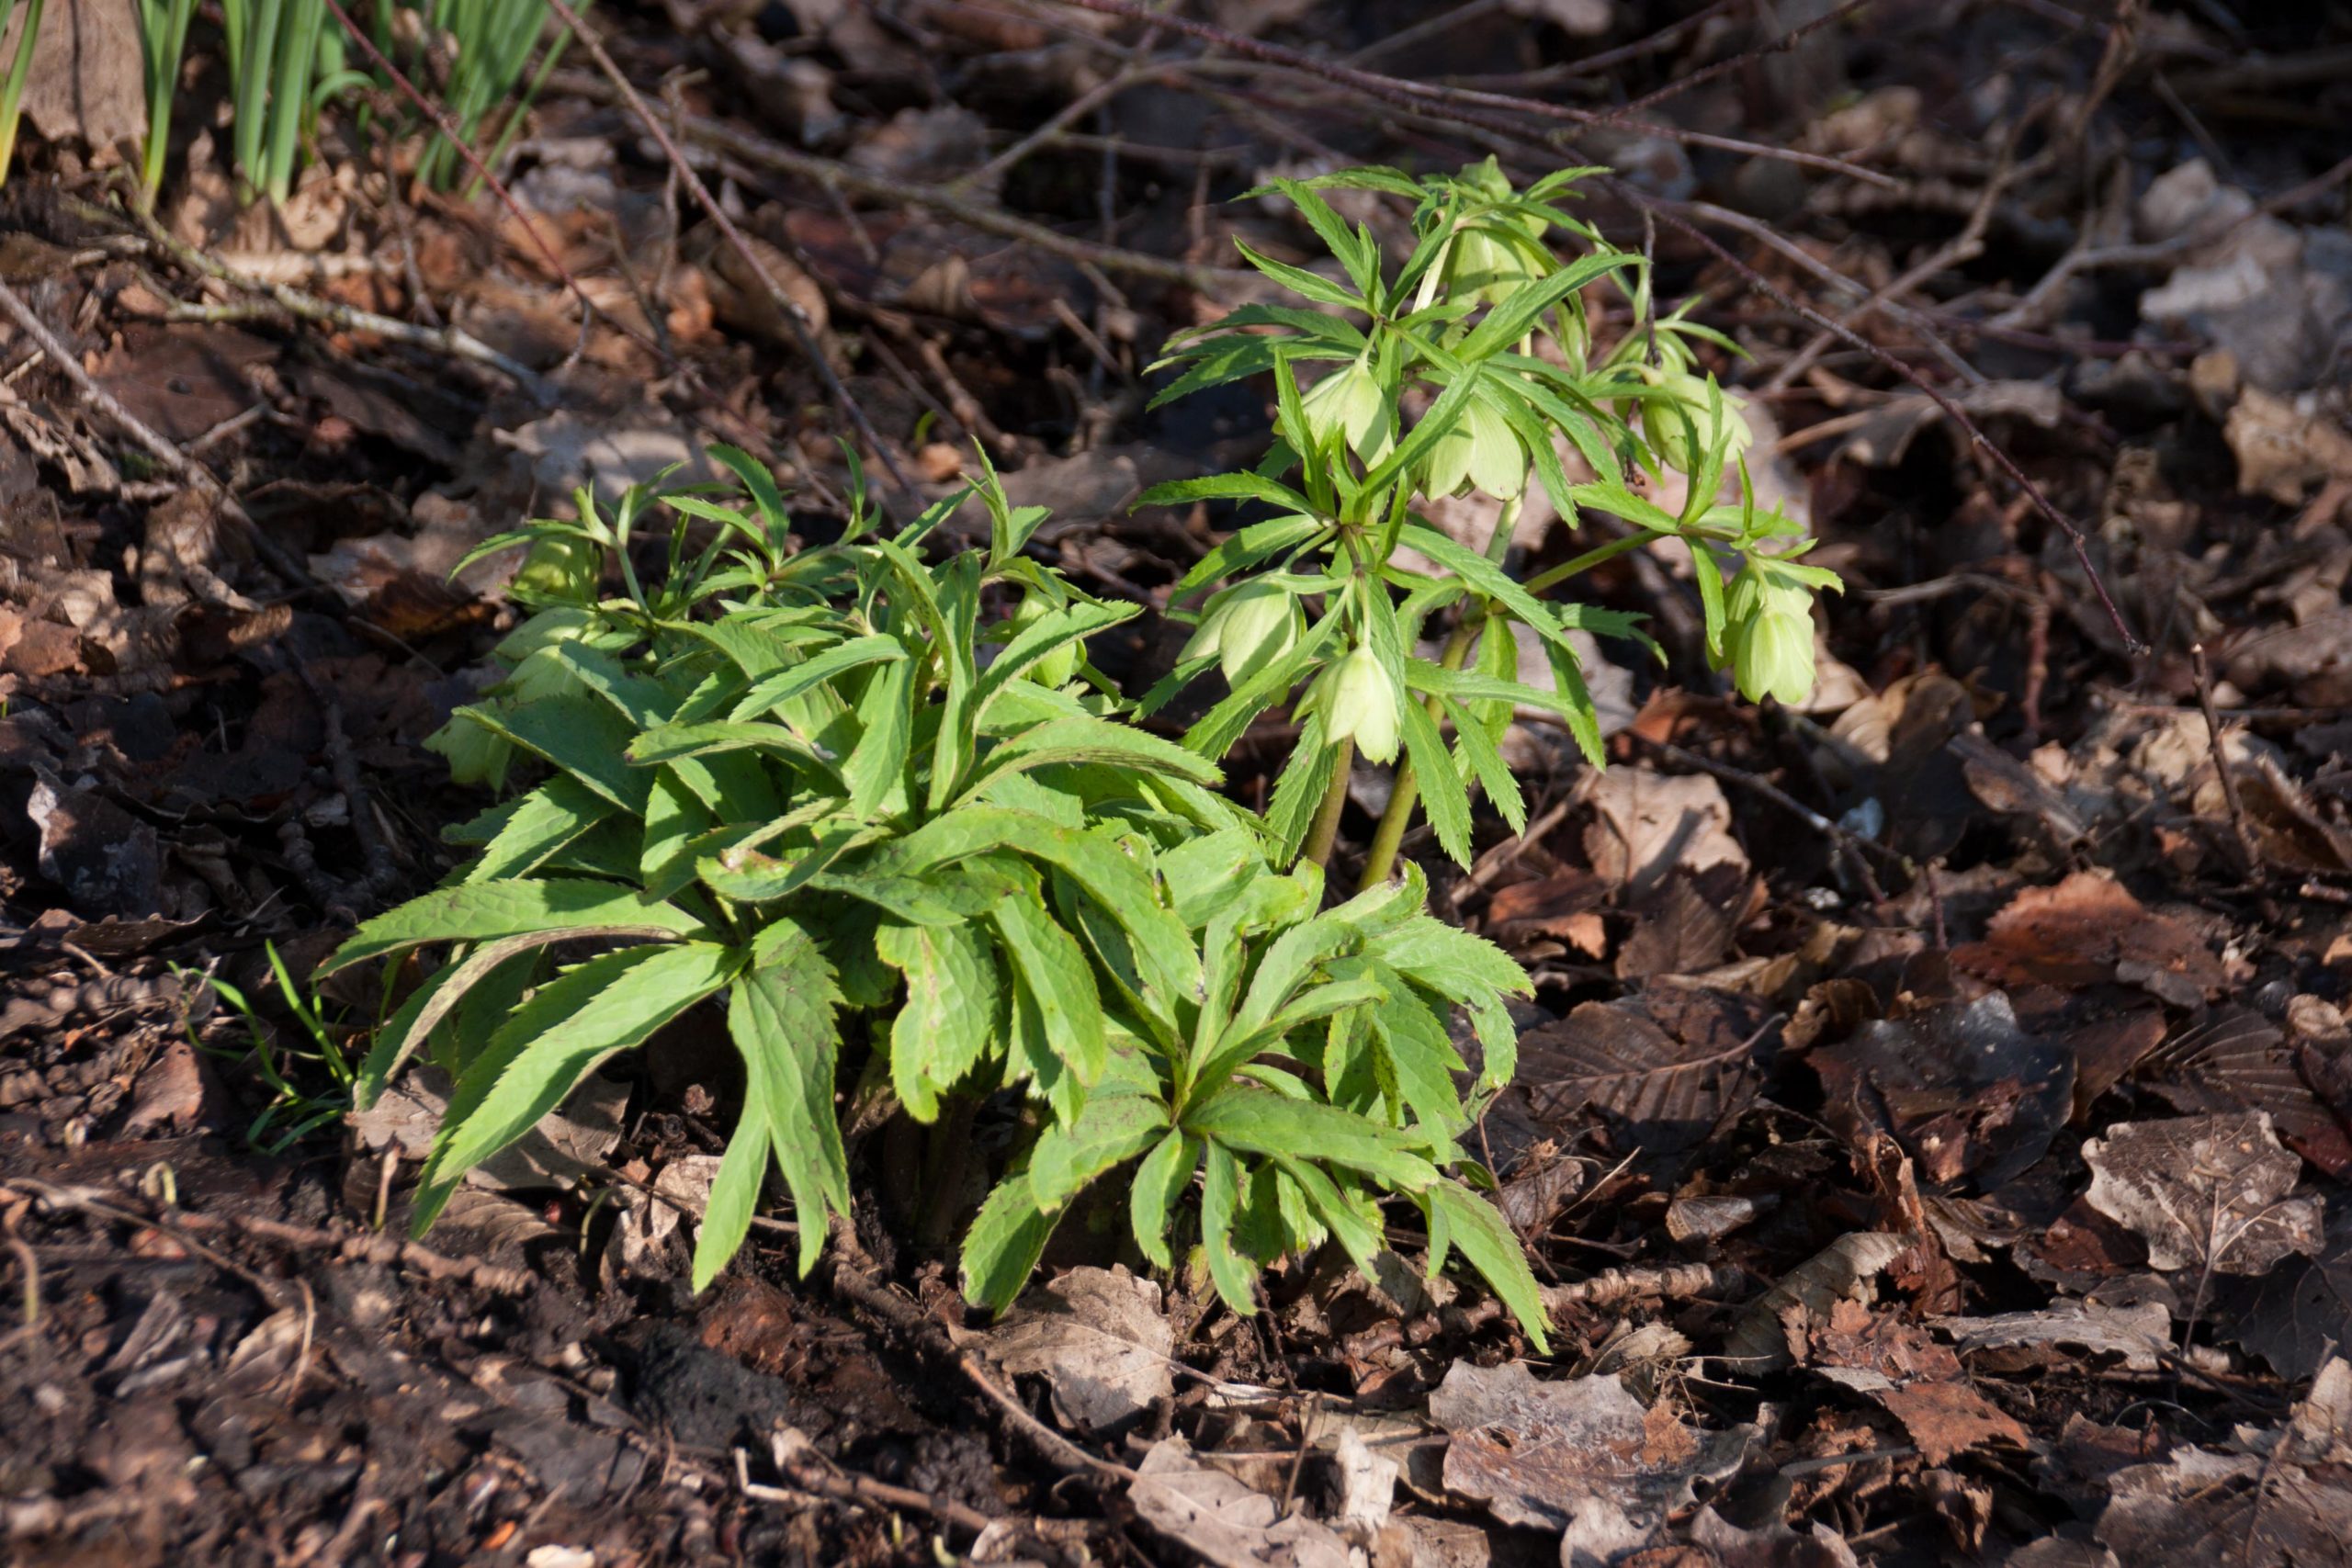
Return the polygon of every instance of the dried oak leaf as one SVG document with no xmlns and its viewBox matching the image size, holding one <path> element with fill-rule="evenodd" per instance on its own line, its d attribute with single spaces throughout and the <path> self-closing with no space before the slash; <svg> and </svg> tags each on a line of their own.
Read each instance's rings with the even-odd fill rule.
<svg viewBox="0 0 2352 1568">
<path fill-rule="evenodd" d="M 2074 1059 L 2064 1042 L 2024 1032 L 2007 996 L 1993 991 L 1965 1005 L 1950 1002 L 1905 1018 L 1865 1022 L 1843 1043 L 1814 1050 L 1809 1058 L 1828 1093 L 1827 1120 L 1857 1144 L 1874 1128 L 1891 1132 L 1917 1163 L 1923 1183 L 1940 1188 L 1971 1177 L 1986 1189 L 1997 1188 L 2038 1162 L 2073 1109 Z"/>
<path fill-rule="evenodd" d="M 1689 1499 L 1694 1481 L 1719 1479 L 1735 1472 L 1755 1432 L 1746 1427 L 1709 1435 L 1687 1427 L 1662 1404 L 1645 1408 L 1616 1376 L 1589 1376 L 1540 1383 L 1523 1362 L 1486 1369 L 1457 1361 L 1430 1401 L 1430 1416 L 1453 1434 L 1442 1473 L 1448 1491 L 1485 1502 L 1501 1523 L 1563 1532 L 1561 1562 L 1601 1561 L 1643 1543 L 1668 1514 Z"/>
<path fill-rule="evenodd" d="M 2148 1246 L 2150 1266 L 2163 1272 L 2193 1268 L 2224 1274 L 2260 1276 L 2289 1257 L 2320 1250 L 2321 1204 L 2317 1199 L 2290 1196 L 2301 1171 L 2301 1162 L 2279 1143 L 2268 1114 L 2247 1112 L 2116 1125 L 2104 1137 L 2086 1141 L 2081 1153 L 2093 1173 L 2086 1201 L 2137 1234 Z"/>
<path fill-rule="evenodd" d="M 1953 965 L 2004 986 L 2041 984 L 2063 988 L 2113 981 L 2143 987 L 2162 999 L 2184 1007 L 2196 1006 L 2228 984 L 2231 973 L 2193 928 L 2176 918 L 2149 910 L 2106 871 L 2077 872 L 2052 887 L 2024 890 L 1988 923 L 1986 940 L 1953 949 Z"/>
<path fill-rule="evenodd" d="M 2296 1046 L 2288 1043 L 2282 1031 L 2255 1012 L 2230 1008 L 2168 1040 L 2140 1069 L 2156 1091 L 2177 1111 L 2207 1114 L 2255 1111 L 2266 1111 L 2287 1144 L 2321 1168 L 2340 1179 L 2352 1171 L 2352 1142 L 2342 1122 L 2308 1082 Z"/>
</svg>

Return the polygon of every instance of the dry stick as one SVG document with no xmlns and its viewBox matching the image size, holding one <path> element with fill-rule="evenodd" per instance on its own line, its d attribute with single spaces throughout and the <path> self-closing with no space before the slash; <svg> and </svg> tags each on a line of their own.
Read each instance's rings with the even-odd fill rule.
<svg viewBox="0 0 2352 1568">
<path fill-rule="evenodd" d="M 734 129 L 705 117 L 681 117 L 680 131 L 689 139 L 754 165 L 804 179 L 834 192 L 846 191 L 889 204 L 929 210 L 957 221 L 1100 269 L 1204 289 L 1257 280 L 1254 272 L 1183 263 L 1077 238 L 959 196 L 945 187 L 893 181 Z M 577 73 L 559 72 L 550 84 L 573 96 L 610 104 L 622 102 L 620 93 L 604 82 Z"/>
<path fill-rule="evenodd" d="M 1642 112 L 1717 77 L 1773 54 L 1790 51 L 1810 33 L 1839 21 L 1871 4 L 1871 0 L 1847 0 L 1821 16 L 1781 33 L 1779 37 L 1690 73 L 1615 109 L 1603 112 L 1605 122 L 1612 123 Z"/>
<path fill-rule="evenodd" d="M 0 279 L 0 308 L 41 347 L 51 362 L 74 383 L 82 395 L 175 475 L 211 496 L 221 514 L 243 530 L 265 562 L 292 587 L 324 592 L 304 567 L 254 521 L 232 494 L 206 468 L 187 457 L 175 444 L 132 413 L 115 396 L 97 384 L 79 360 L 9 284 Z M 340 609 L 341 600 L 329 593 L 327 603 Z"/>
<path fill-rule="evenodd" d="M 2006 451 L 1992 441 L 1959 404 L 1917 369 L 1846 326 L 1797 301 L 1676 211 L 1676 205 L 1651 197 L 1611 177 L 1606 182 L 1627 199 L 1650 208 L 1666 222 L 1695 240 L 1740 276 L 1747 286 L 1900 375 L 1931 400 L 1967 437 L 2018 486 L 2037 511 L 2065 536 L 2097 597 L 2132 657 L 2143 658 L 2151 650 L 2129 627 L 2090 556 L 2087 536 L 2071 517 L 2055 506 Z"/>
<path fill-rule="evenodd" d="M 2222 729 L 2212 694 L 2212 678 L 2205 648 L 2200 641 L 2191 645 L 2190 652 L 2200 707 L 2207 728 L 2211 759 L 2220 780 L 2228 818 L 2246 865 L 2248 877 L 2259 876 L 2261 864 L 2256 841 L 2245 816 L 2236 781 L 2225 756 Z"/>
<path fill-rule="evenodd" d="M 1890 189 L 1902 189 L 1904 182 L 1849 161 L 1685 130 L 1668 124 L 1618 119 L 1609 114 L 1513 96 L 1438 85 L 1359 70 L 1205 24 L 1159 13 L 1125 0 L 1057 0 L 1063 5 L 1171 28 L 1230 51 L 1329 80 L 1389 101 L 1491 109 L 1589 127 L 1614 125 L 1669 141 L 1827 170 Z"/>
<path fill-rule="evenodd" d="M 1746 1270 L 1734 1267 L 1716 1268 L 1702 1263 L 1643 1269 L 1612 1269 L 1581 1281 L 1544 1288 L 1542 1294 L 1545 1308 L 1555 1316 L 1576 1306 L 1603 1307 L 1635 1299 L 1651 1298 L 1672 1300 L 1709 1296 L 1732 1296 L 1747 1290 L 1753 1281 Z"/>
<path fill-rule="evenodd" d="M 585 48 L 634 117 L 645 127 L 700 206 L 741 260 L 761 282 L 802 353 L 842 412 L 873 449 L 902 493 L 917 499 L 922 493 L 901 468 L 895 455 L 829 362 L 801 307 L 791 299 L 705 184 L 679 146 L 617 66 L 599 34 L 590 29 L 568 0 L 548 0 L 548 6 Z"/>
<path fill-rule="evenodd" d="M 1534 71 L 1472 78 L 1490 82 L 1505 82 L 1532 86 L 1592 75 L 1669 48 L 1688 33 L 1725 12 L 1746 4 L 1748 0 L 1714 0 L 1697 12 L 1668 24 L 1648 36 L 1582 59 Z"/>
<path fill-rule="evenodd" d="M 283 283 L 243 274 L 168 233 L 148 210 L 133 208 L 130 214 L 139 224 L 150 247 L 164 253 L 188 271 L 215 280 L 237 291 L 265 298 L 286 314 L 341 331 L 362 333 L 430 350 L 484 366 L 514 380 L 544 407 L 552 402 L 552 395 L 542 377 L 453 324 L 431 329 L 371 311 L 323 299 Z M 110 220 L 118 216 L 112 209 L 85 208 L 87 215 Z M 219 313 L 220 308 L 188 307 L 204 312 L 205 319 L 232 319 Z"/>
<path fill-rule="evenodd" d="M 1842 324 L 1852 326 L 1891 301 L 1896 301 L 1944 269 L 1970 261 L 1982 253 L 1984 236 L 1999 198 L 2022 173 L 2014 157 L 2021 134 L 2035 116 L 2031 111 L 2018 117 L 2004 143 L 1996 166 L 1958 234 L 1839 318 Z M 1818 333 L 1772 375 L 1758 391 L 1768 397 L 1789 387 L 1815 363 L 1835 339 L 1832 333 Z"/>
</svg>

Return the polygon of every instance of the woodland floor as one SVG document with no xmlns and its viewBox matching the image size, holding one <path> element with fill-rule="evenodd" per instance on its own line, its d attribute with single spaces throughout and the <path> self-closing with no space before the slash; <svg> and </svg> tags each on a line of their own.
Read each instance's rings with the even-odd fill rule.
<svg viewBox="0 0 2352 1568">
<path fill-rule="evenodd" d="M 328 124 L 318 169 L 282 217 L 236 211 L 208 143 L 175 156 L 159 238 L 109 214 L 105 161 L 39 137 L 0 198 L 0 282 L 57 343 L 0 320 L 0 1559 L 28 1564 L 1089 1562 L 1317 1564 L 2342 1563 L 2352 1550 L 2352 24 L 2339 6 L 2006 0 L 1693 6 L 1679 0 L 1199 0 L 1222 41 L 1037 0 L 646 4 L 596 11 L 624 72 L 819 324 L 820 371 L 605 78 L 575 50 L 500 169 L 513 206 L 421 194 L 386 173 L 418 144 Z M 1758 410 L 1759 472 L 1843 575 L 1812 712 L 1756 711 L 1704 668 L 1692 592 L 1663 558 L 1622 556 L 1594 592 L 1654 617 L 1670 667 L 1600 649 L 1612 767 L 1532 727 L 1510 741 L 1534 819 L 1519 839 L 1486 812 L 1469 876 L 1416 840 L 1440 904 L 1534 971 L 1520 1079 L 1478 1132 L 1560 1324 L 1546 1360 L 1477 1292 L 1397 1273 L 1376 1291 L 1342 1268 L 1293 1267 L 1248 1320 L 1083 1254 L 1022 1332 L 987 1334 L 878 1198 L 860 1226 L 869 1254 L 798 1279 L 772 1233 L 695 1301 L 675 1209 L 722 1140 L 732 1090 L 708 1042 L 684 1037 L 574 1101 L 537 1155 L 407 1246 L 401 1117 L 345 1124 L 319 1050 L 277 995 L 271 946 L 300 980 L 357 919 L 444 874 L 442 827 L 480 808 L 419 742 L 480 684 L 508 606 L 494 565 L 447 574 L 485 534 L 730 441 L 775 459 L 812 532 L 839 515 L 845 433 L 885 479 L 943 494 L 979 439 L 1085 587 L 1157 605 L 1231 516 L 1126 508 L 1142 487 L 1256 456 L 1264 388 L 1146 411 L 1157 345 L 1253 294 L 1228 237 L 1306 261 L 1313 237 L 1250 185 L 1365 160 L 1447 166 L 1496 151 L 1522 180 L 1568 161 L 1619 168 L 1590 216 L 1755 356 L 1717 366 Z M 1155 615 L 1103 660 L 1141 690 L 1182 637 Z M 1386 784 L 1364 774 L 1340 857 L 1359 853 Z M 1247 800 L 1285 739 L 1272 728 L 1229 769 Z M 328 1038 L 364 1027 L 373 997 L 330 992 Z M 1889 366 L 1939 387 L 2017 472 Z M 1134 1397 L 1123 1431 L 1090 1425 L 1104 1388 Z M 1395 78 L 1510 96 L 1471 107 Z M 2077 552 L 2019 478 L 2083 530 Z M 183 130 L 219 96 L 199 73 Z"/>
</svg>

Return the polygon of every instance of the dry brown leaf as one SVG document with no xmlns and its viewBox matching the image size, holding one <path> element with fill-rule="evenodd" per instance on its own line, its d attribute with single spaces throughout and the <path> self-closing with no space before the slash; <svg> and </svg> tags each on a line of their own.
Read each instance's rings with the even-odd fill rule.
<svg viewBox="0 0 2352 1568">
<path fill-rule="evenodd" d="M 2127 1226 L 2147 1244 L 2150 1266 L 2163 1271 L 2190 1269 L 2259 1277 L 2289 1256 L 2319 1252 L 2322 1212 L 2318 1199 L 2290 1196 L 2302 1169 L 2300 1161 L 2280 1145 L 2268 1114 L 2256 1112 L 2117 1124 L 2103 1137 L 2086 1141 L 2082 1154 L 2093 1175 L 2086 1199 L 2093 1208 Z"/>
<path fill-rule="evenodd" d="M 1862 1297 L 1876 1276 L 1884 1271 L 1907 1247 L 1901 1237 L 1883 1232 L 1862 1232 L 1843 1236 L 1798 1267 L 1747 1308 L 1727 1339 L 1722 1355 L 1747 1376 L 1790 1367 L 1804 1338 L 1801 1325 L 1807 1320 L 1827 1320 L 1838 1302 Z M 1798 1331 L 1792 1335 L 1791 1321 L 1797 1321 Z"/>
<path fill-rule="evenodd" d="M 1351 1568 L 1348 1546 L 1337 1533 L 1294 1512 L 1284 1514 L 1275 1499 L 1197 1460 L 1190 1444 L 1179 1435 L 1158 1441 L 1146 1457 L 1130 1489 L 1130 1497 L 1143 1520 L 1217 1568 Z"/>
<path fill-rule="evenodd" d="M 1732 832 L 1733 816 L 1719 783 L 1709 774 L 1667 775 L 1623 766 L 1586 774 L 1579 798 L 1594 808 L 1596 818 L 1584 835 L 1588 860 L 1598 875 L 1637 895 L 1650 891 L 1678 866 L 1697 872 L 1720 863 L 1747 868 L 1749 857 Z"/>
<path fill-rule="evenodd" d="M 1056 1413 L 1063 1422 L 1097 1437 L 1117 1432 L 1173 1393 L 1173 1332 L 1163 1312 L 1159 1286 L 1118 1269 L 1084 1267 L 1072 1269 L 1025 1294 L 1001 1323 L 982 1337 L 990 1355 L 1009 1373 L 1043 1375 L 1051 1390 Z"/>
</svg>

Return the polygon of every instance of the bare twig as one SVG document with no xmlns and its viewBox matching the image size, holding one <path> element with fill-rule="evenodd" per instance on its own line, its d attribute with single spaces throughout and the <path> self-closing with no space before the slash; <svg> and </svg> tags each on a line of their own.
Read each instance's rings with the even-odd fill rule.
<svg viewBox="0 0 2352 1568">
<path fill-rule="evenodd" d="M 1812 32 L 1840 21 L 1870 4 L 1871 0 L 1846 0 L 1840 5 L 1763 43 L 1680 76 L 1660 87 L 1613 110 L 1602 111 L 1605 123 L 1620 122 L 1725 73 L 1747 66 L 1768 55 L 1789 51 Z"/>
<path fill-rule="evenodd" d="M 659 118 L 653 114 L 613 59 L 601 36 L 587 26 L 568 0 L 548 0 L 548 6 L 587 51 L 628 108 L 651 136 L 687 188 L 751 274 L 760 281 L 801 352 L 841 412 L 874 451 L 903 494 L 913 497 L 921 494 L 861 406 L 830 364 L 802 308 L 791 299 L 715 197 Z"/>
<path fill-rule="evenodd" d="M 1611 115 L 1538 99 L 1435 85 L 1367 72 L 1203 23 L 1153 10 L 1126 0 L 1058 0 L 1063 5 L 1170 28 L 1229 51 L 1330 81 L 1374 97 L 1416 107 L 1451 111 L 1449 118 L 1516 135 L 1519 128 L 1464 110 L 1488 110 L 1589 127 L 1611 125 L 1674 141 L 1826 170 L 1887 188 L 1900 188 L 1902 181 L 1846 160 L 1700 132 L 1654 121 L 1619 119 Z"/>
<path fill-rule="evenodd" d="M 342 601 L 321 587 L 298 559 L 262 529 L 210 472 L 124 406 L 119 400 L 98 384 L 79 360 L 10 285 L 0 279 L 0 307 L 40 347 L 86 400 L 175 475 L 213 498 L 222 516 L 243 531 L 259 555 L 289 586 L 325 593 L 329 605 L 340 610 Z"/>
<path fill-rule="evenodd" d="M 1543 1294 L 1545 1308 L 1555 1316 L 1577 1306 L 1605 1307 L 1637 1299 L 1681 1300 L 1705 1296 L 1732 1297 L 1747 1290 L 1752 1282 L 1746 1271 L 1735 1267 L 1717 1268 L 1702 1263 L 1644 1269 L 1611 1269 L 1585 1280 L 1544 1288 Z"/>
<path fill-rule="evenodd" d="M 1254 272 L 1196 265 L 1079 239 L 964 197 L 945 187 L 895 181 L 733 129 L 713 118 L 687 116 L 678 118 L 681 136 L 751 164 L 811 182 L 831 192 L 848 191 L 874 200 L 931 211 L 974 228 L 1110 271 L 1204 289 L 1256 279 Z M 621 103 L 619 92 L 605 82 L 576 73 L 559 72 L 551 83 L 569 95 L 596 102 Z"/>
<path fill-rule="evenodd" d="M 2191 645 L 2190 652 L 2200 707 L 2207 729 L 2211 760 L 2221 784 L 2227 815 L 2245 864 L 2248 877 L 2259 875 L 2261 863 L 2256 840 L 2246 821 L 2237 784 L 2225 755 L 2222 733 L 2212 694 L 2212 678 L 2206 649 L 2201 642 Z"/>
</svg>

